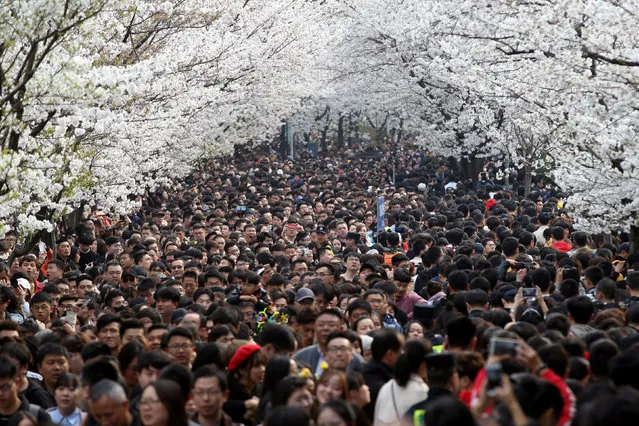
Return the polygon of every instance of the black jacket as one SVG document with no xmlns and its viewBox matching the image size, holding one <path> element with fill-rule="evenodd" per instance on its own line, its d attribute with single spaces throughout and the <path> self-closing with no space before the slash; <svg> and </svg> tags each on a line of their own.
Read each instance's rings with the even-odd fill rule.
<svg viewBox="0 0 639 426">
<path fill-rule="evenodd" d="M 363 376 L 366 384 L 369 388 L 370 392 L 371 402 L 362 408 L 371 422 L 374 420 L 374 413 L 376 401 L 381 387 L 387 382 L 393 378 L 392 369 L 380 362 L 372 359 L 364 364 L 360 365 L 359 370 Z"/>
</svg>

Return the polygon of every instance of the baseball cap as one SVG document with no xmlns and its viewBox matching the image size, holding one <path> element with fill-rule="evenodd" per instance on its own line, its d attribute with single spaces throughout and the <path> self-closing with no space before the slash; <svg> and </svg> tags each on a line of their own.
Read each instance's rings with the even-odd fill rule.
<svg viewBox="0 0 639 426">
<path fill-rule="evenodd" d="M 301 302 L 302 300 L 309 299 L 315 300 L 316 298 L 314 294 L 310 289 L 306 288 L 302 288 L 297 291 L 295 299 L 295 302 Z"/>
</svg>

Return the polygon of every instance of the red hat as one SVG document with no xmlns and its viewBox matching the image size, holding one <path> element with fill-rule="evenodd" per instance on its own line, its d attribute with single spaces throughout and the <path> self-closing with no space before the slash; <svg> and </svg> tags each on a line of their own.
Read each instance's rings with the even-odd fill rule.
<svg viewBox="0 0 639 426">
<path fill-rule="evenodd" d="M 257 351 L 261 350 L 261 346 L 256 344 L 246 344 L 238 349 L 234 354 L 231 359 L 228 366 L 228 371 L 233 371 L 237 369 L 252 355 Z"/>
</svg>

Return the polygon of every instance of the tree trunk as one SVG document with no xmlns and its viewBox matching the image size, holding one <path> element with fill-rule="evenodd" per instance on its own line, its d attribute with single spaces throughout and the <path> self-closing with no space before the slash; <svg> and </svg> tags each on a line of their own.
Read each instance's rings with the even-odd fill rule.
<svg viewBox="0 0 639 426">
<path fill-rule="evenodd" d="M 285 159 L 287 158 L 288 146 L 288 141 L 286 135 L 286 124 L 282 124 L 280 131 L 280 157 L 281 159 Z"/>
<path fill-rule="evenodd" d="M 321 143 L 322 149 L 325 153 L 326 152 L 328 151 L 327 140 L 327 134 L 329 129 L 329 125 L 328 124 L 322 129 L 321 134 Z"/>
<path fill-rule="evenodd" d="M 634 253 L 639 250 L 639 226 L 633 225 L 630 229 L 630 253 Z"/>
<path fill-rule="evenodd" d="M 524 198 L 526 198 L 529 196 L 532 183 L 532 168 L 530 165 L 526 165 L 525 167 L 524 165 L 524 178 L 523 182 L 524 190 Z"/>
<path fill-rule="evenodd" d="M 344 136 L 344 116 L 340 115 L 338 122 L 338 126 L 337 145 L 339 149 L 343 148 L 345 139 Z"/>
</svg>

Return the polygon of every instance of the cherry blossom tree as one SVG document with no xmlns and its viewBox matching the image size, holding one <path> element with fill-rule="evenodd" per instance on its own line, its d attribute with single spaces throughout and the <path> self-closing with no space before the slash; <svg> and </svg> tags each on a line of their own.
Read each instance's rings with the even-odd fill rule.
<svg viewBox="0 0 639 426">
<path fill-rule="evenodd" d="M 10 225 L 35 241 L 42 231 L 50 231 L 57 220 L 82 204 L 97 205 L 122 214 L 134 205 L 135 197 L 171 178 L 187 175 L 199 159 L 230 152 L 234 144 L 275 133 L 284 117 L 290 116 L 324 79 L 311 73 L 321 52 L 330 47 L 330 39 L 321 29 L 328 21 L 322 18 L 328 9 L 311 2 L 253 0 L 242 2 L 183 0 L 160 2 L 141 0 L 50 0 L 30 2 L 18 1 L 1 10 L 0 71 L 0 139 L 3 149 L 0 159 L 0 218 L 5 228 Z"/>
</svg>

